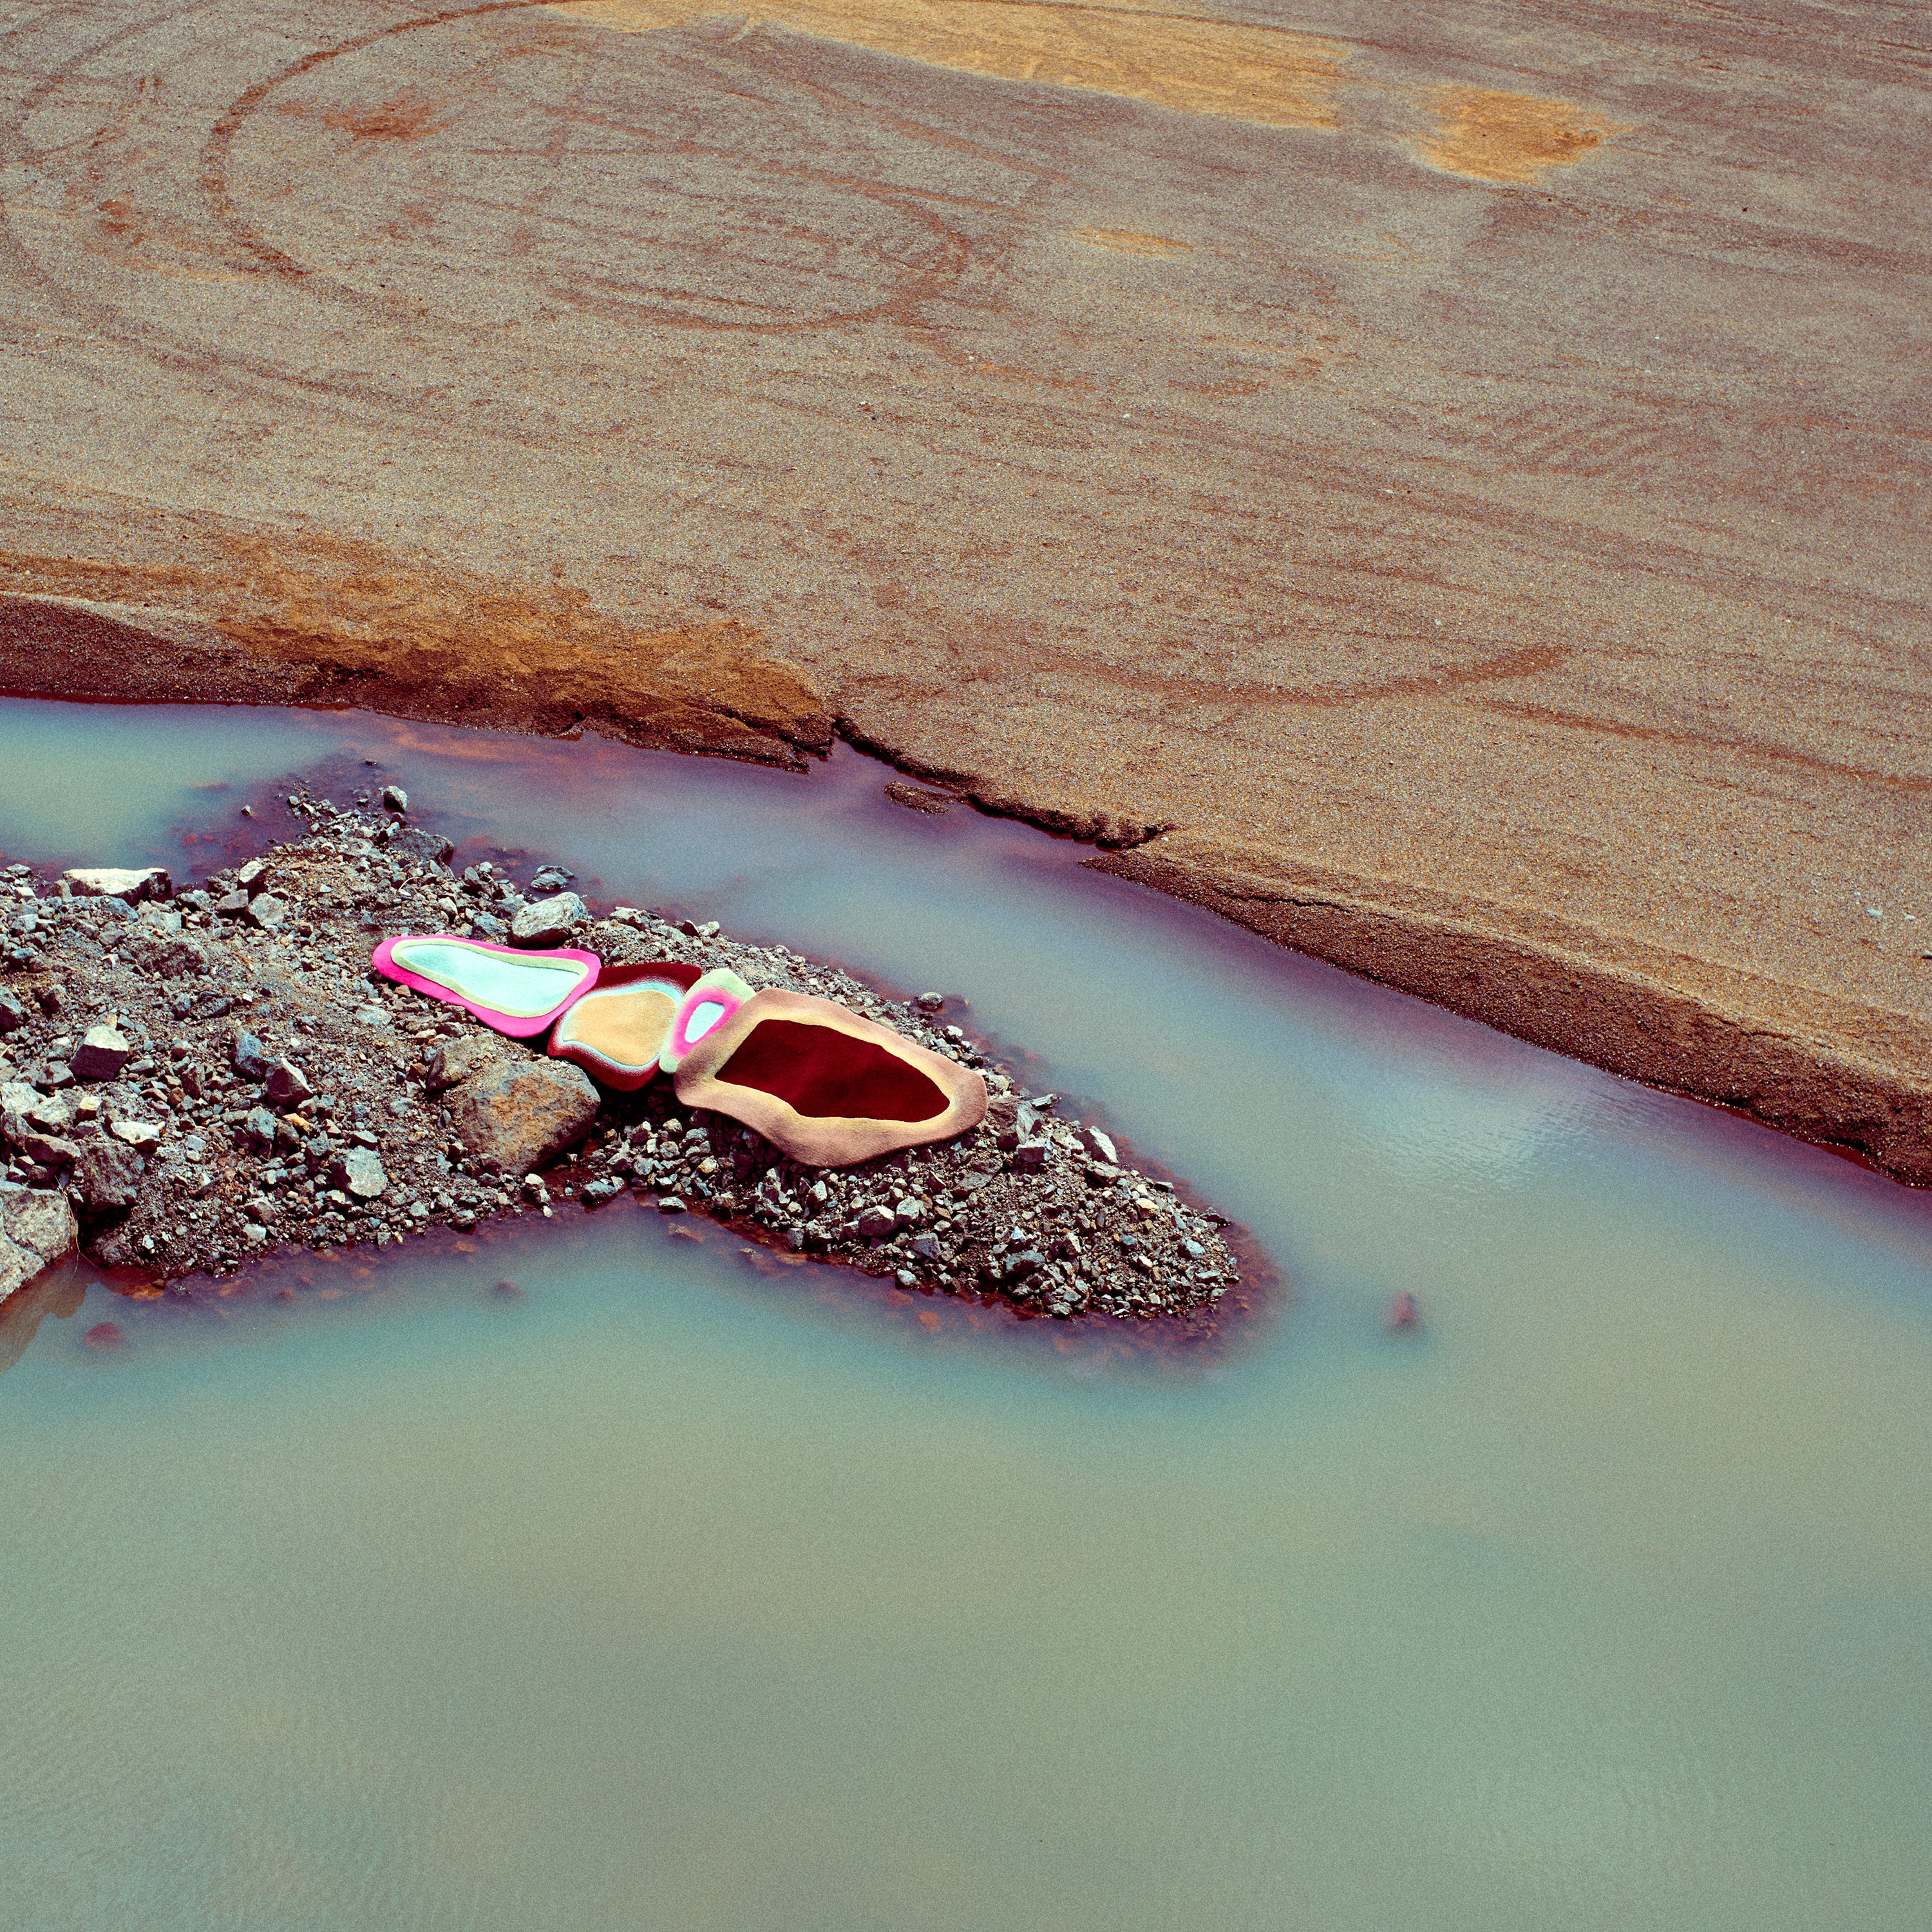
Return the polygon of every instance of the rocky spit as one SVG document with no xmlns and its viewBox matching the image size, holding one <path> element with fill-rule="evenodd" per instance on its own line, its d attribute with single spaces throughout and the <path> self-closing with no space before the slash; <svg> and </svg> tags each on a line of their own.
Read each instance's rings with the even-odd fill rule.
<svg viewBox="0 0 1932 1932">
<path fill-rule="evenodd" d="M 1056 1096 L 1028 1093 L 950 1015 L 962 1007 L 932 992 L 903 1002 L 785 948 L 736 944 L 716 927 L 624 907 L 596 918 L 559 867 L 542 866 L 524 884 L 487 862 L 452 875 L 448 841 L 406 824 L 407 798 L 392 788 L 369 810 L 292 794 L 307 833 L 178 895 L 165 872 L 0 872 L 0 1297 L 80 1244 L 94 1260 L 166 1285 L 230 1273 L 277 1246 L 398 1244 L 412 1233 L 638 1193 L 666 1214 L 700 1214 L 778 1246 L 944 1292 L 998 1297 L 1046 1316 L 1143 1318 L 1210 1310 L 1239 1279 L 1224 1221 L 1125 1162 L 1105 1131 L 1068 1117 Z M 580 945 L 616 964 L 658 958 L 733 968 L 754 986 L 783 986 L 836 999 L 984 1072 L 993 1099 L 984 1125 L 951 1142 L 905 1150 L 846 1170 L 807 1169 L 725 1116 L 682 1112 L 664 1078 L 631 1095 L 604 1093 L 578 1068 L 371 974 L 370 950 L 385 935 L 446 929 L 524 946 Z"/>
</svg>

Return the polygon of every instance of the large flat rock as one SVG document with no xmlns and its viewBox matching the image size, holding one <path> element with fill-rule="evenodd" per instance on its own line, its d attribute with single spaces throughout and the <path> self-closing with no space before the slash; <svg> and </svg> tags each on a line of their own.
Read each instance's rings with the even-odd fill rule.
<svg viewBox="0 0 1932 1932">
<path fill-rule="evenodd" d="M 1139 846 L 1118 862 L 1285 938 L 1599 1059 L 1919 1162 L 1932 1063 L 1928 806 L 1928 65 L 1932 17 L 1888 5 L 1218 5 L 1200 19 L 1118 8 L 798 0 L 728 19 L 666 0 L 446 8 L 98 2 L 23 16 L 1 44 L 15 161 L 4 189 L 0 664 L 11 688 L 335 700 L 784 758 L 843 729 L 1030 814 Z"/>
</svg>

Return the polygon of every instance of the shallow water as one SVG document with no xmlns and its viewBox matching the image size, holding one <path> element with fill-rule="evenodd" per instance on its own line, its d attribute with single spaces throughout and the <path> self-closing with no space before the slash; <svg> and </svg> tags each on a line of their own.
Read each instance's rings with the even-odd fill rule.
<svg viewBox="0 0 1932 1932">
<path fill-rule="evenodd" d="M 806 777 L 336 716 L 0 704 L 0 846 L 37 859 L 218 860 L 194 832 L 232 824 L 290 772 L 405 785 L 444 830 L 564 857 L 602 890 L 970 998 L 976 1024 L 1038 1052 L 1032 1076 L 1077 1094 L 1256 1232 L 1294 1291 L 1216 1352 L 1126 1354 L 809 1269 L 755 1272 L 728 1238 L 689 1241 L 628 1205 L 477 1243 L 266 1270 L 260 1292 L 186 1309 L 52 1282 L 0 1329 L 0 1622 L 8 1632 L 0 1772 L 0 1924 L 28 1928 L 1919 1928 L 1925 1921 L 1932 1595 L 1932 1204 L 1829 1155 L 1533 1050 L 1079 868 L 1076 848 L 968 814 L 923 820 L 878 801 L 879 770 L 849 753 Z M 1421 1299 L 1424 1334 L 1391 1341 L 1379 1314 L 1400 1289 Z M 118 1349 L 83 1345 L 100 1319 L 124 1330 Z"/>
</svg>

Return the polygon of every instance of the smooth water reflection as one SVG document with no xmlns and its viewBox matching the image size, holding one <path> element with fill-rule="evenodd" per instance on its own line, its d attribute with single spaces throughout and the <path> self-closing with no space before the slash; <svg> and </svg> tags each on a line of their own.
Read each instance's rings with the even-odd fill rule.
<svg viewBox="0 0 1932 1932">
<path fill-rule="evenodd" d="M 1231 1352 L 1174 1365 L 1053 1345 L 1065 1331 L 920 1325 L 922 1303 L 752 1274 L 728 1239 L 692 1243 L 628 1208 L 482 1245 L 308 1270 L 315 1286 L 188 1311 L 48 1283 L 37 1332 L 0 1384 L 0 1616 L 9 1634 L 0 1765 L 0 1923 L 31 1928 L 1917 1928 L 1928 1889 L 1932 1225 L 1924 1201 L 1829 1156 L 1510 1042 L 1078 869 L 1076 850 L 1016 827 L 880 805 L 878 771 L 849 754 L 808 778 L 336 716 L 0 705 L 0 842 L 22 856 L 193 858 L 178 839 L 294 770 L 399 779 L 447 830 L 563 856 L 612 896 L 691 910 L 974 1002 L 974 1015 L 1252 1226 L 1293 1278 L 1294 1300 Z M 14 791 L 27 740 L 69 771 L 112 758 L 117 790 L 79 840 Z M 1379 1310 L 1402 1288 L 1420 1297 L 1430 1326 L 1413 1345 L 1384 1336 Z M 118 1351 L 82 1341 L 105 1318 L 127 1335 Z"/>
</svg>

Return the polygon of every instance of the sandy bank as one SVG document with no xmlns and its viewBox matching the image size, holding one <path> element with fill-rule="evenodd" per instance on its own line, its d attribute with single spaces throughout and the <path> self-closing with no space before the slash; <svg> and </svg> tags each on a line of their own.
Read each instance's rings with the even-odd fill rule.
<svg viewBox="0 0 1932 1932">
<path fill-rule="evenodd" d="M 1932 874 L 1927 272 L 1932 262 L 1923 34 L 1895 14 L 1839 9 L 1828 34 L 1777 15 L 1521 3 L 1390 24 L 1341 0 L 1194 23 L 1079 8 L 795 4 L 750 21 L 649 3 L 368 11 L 260 33 L 245 0 L 146 11 L 110 1 L 38 16 L 8 42 L 15 139 L 34 164 L 4 224 L 0 680 L 14 690 L 330 703 L 794 761 L 841 730 L 1000 807 L 1125 848 L 1120 865 L 1282 940 L 1599 1063 L 1730 1103 L 1930 1178 Z"/>
</svg>

